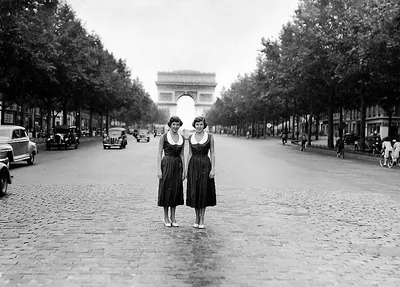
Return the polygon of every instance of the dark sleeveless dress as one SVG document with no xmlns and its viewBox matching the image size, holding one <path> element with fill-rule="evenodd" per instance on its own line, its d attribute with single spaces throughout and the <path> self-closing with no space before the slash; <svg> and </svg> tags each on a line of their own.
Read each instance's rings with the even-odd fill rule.
<svg viewBox="0 0 400 287">
<path fill-rule="evenodd" d="M 158 206 L 173 207 L 184 204 L 183 191 L 183 180 L 182 182 L 183 166 L 182 160 L 180 154 L 184 146 L 184 142 L 180 145 L 172 145 L 167 141 L 167 133 L 163 135 L 164 139 L 164 143 L 163 148 L 164 152 L 164 156 L 161 161 L 161 165 L 162 177 L 159 181 L 158 200 Z"/>
<path fill-rule="evenodd" d="M 194 134 L 189 137 L 189 142 L 192 152 L 192 158 L 189 160 L 187 176 L 187 192 L 186 205 L 195 208 L 204 208 L 208 206 L 216 206 L 216 191 L 214 178 L 210 179 L 209 174 L 211 170 L 211 161 L 208 155 L 210 148 L 211 135 L 209 134 L 205 143 L 201 144 L 200 143 L 194 144 L 191 143 L 191 138 Z"/>
</svg>

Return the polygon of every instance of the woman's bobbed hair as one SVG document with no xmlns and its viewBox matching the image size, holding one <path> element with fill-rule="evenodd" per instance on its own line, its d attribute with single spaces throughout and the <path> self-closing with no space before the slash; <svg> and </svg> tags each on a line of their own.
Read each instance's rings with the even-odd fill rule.
<svg viewBox="0 0 400 287">
<path fill-rule="evenodd" d="M 170 125 L 174 122 L 179 122 L 180 126 L 184 125 L 183 124 L 183 123 L 180 118 L 176 116 L 172 116 L 169 120 L 167 124 L 170 128 L 172 126 Z"/>
<path fill-rule="evenodd" d="M 204 124 L 204 129 L 207 127 L 207 123 L 205 117 L 200 116 L 196 117 L 193 121 L 192 125 L 195 129 L 195 124 L 198 122 L 203 122 Z"/>
</svg>

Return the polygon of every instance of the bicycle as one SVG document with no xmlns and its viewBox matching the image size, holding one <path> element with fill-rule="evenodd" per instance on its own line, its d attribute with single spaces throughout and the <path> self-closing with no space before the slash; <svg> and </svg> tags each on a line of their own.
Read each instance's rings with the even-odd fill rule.
<svg viewBox="0 0 400 287">
<path fill-rule="evenodd" d="M 344 150 L 342 147 L 341 149 L 337 149 L 337 157 L 340 158 L 344 159 Z"/>
<path fill-rule="evenodd" d="M 389 150 L 389 155 L 387 159 L 386 160 L 386 164 L 388 168 L 392 168 L 394 164 L 394 161 L 392 156 L 392 152 L 390 151 Z M 383 152 L 381 157 L 380 160 L 380 166 L 386 166 L 384 165 L 385 159 L 385 153 Z"/>
</svg>

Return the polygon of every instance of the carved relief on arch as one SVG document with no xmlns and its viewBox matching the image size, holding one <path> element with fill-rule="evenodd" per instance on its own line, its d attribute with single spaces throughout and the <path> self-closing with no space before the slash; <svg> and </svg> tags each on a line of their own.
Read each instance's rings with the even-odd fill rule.
<svg viewBox="0 0 400 287">
<path fill-rule="evenodd" d="M 197 100 L 197 91 L 176 91 L 175 94 L 175 101 L 177 101 L 182 95 L 186 95 L 192 97 L 192 98 L 196 104 Z"/>
</svg>

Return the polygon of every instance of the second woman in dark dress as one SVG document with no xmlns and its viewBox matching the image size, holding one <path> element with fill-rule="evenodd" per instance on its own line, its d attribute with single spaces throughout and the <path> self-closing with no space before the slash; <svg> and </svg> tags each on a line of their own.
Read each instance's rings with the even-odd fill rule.
<svg viewBox="0 0 400 287">
<path fill-rule="evenodd" d="M 185 179 L 184 148 L 184 139 L 178 132 L 178 131 L 182 124 L 182 122 L 179 117 L 170 117 L 168 124 L 170 128 L 168 132 L 161 136 L 159 144 L 158 160 L 157 163 L 159 168 L 158 175 L 159 179 L 158 202 L 158 206 L 164 206 L 164 223 L 166 227 L 175 226 L 175 227 L 179 226 L 175 217 L 176 206 L 184 204 L 183 191 L 183 180 Z M 168 213 L 170 207 L 170 218 Z M 164 152 L 164 157 L 161 156 Z"/>
<path fill-rule="evenodd" d="M 187 173 L 187 192 L 186 205 L 195 208 L 195 212 L 196 218 L 193 227 L 203 229 L 204 227 L 204 217 L 207 206 L 216 206 L 216 195 L 214 178 L 215 174 L 215 164 L 214 137 L 203 130 L 208 126 L 204 117 L 196 117 L 193 122 L 193 126 L 197 131 L 189 137 L 189 149 Z M 210 152 L 210 158 L 208 155 Z"/>
</svg>

